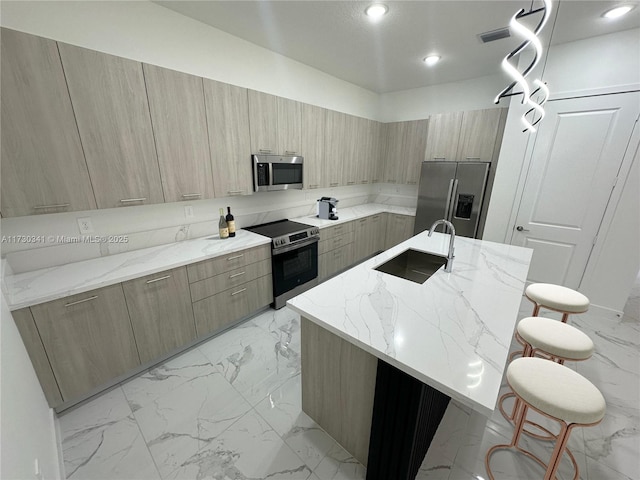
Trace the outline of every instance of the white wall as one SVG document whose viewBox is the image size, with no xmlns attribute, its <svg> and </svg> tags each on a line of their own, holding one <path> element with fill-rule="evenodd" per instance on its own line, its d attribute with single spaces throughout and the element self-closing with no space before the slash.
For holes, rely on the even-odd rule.
<svg viewBox="0 0 640 480">
<path fill-rule="evenodd" d="M 502 108 L 505 104 L 495 105 L 493 101 L 497 93 L 505 87 L 505 76 L 499 73 L 494 75 L 414 89 L 381 94 L 379 120 L 385 122 L 407 121 L 428 118 L 431 114 L 491 108 Z"/>
<path fill-rule="evenodd" d="M 43 478 L 47 480 L 61 478 L 58 455 L 53 412 L 48 406 L 32 365 L 3 295 L 2 294 L 0 316 L 0 376 L 1 380 L 0 401 L 0 479 L 35 479 L 34 462 L 38 459 Z"/>
<path fill-rule="evenodd" d="M 378 101 L 377 94 L 231 35 L 153 3 L 145 1 L 4 1 L 0 2 L 0 24 L 6 27 L 103 52 L 265 92 L 342 112 L 373 119 L 377 119 Z"/>
<path fill-rule="evenodd" d="M 640 87 L 640 28 L 551 47 L 542 79 L 550 85 L 552 99 L 636 90 Z M 633 193 L 636 199 L 634 210 L 610 205 L 607 213 L 611 218 L 613 235 L 602 230 L 589 262 L 581 289 L 588 290 L 593 304 L 616 311 L 622 310 L 631 286 L 640 266 L 637 256 L 638 243 L 633 244 L 634 234 L 621 225 L 633 225 L 638 213 L 637 190 Z M 521 121 L 522 109 L 514 106 L 519 100 L 513 98 L 507 121 L 499 158 L 499 164 L 488 212 L 483 239 L 501 242 L 509 242 L 512 225 L 511 220 L 517 211 L 519 199 L 519 189 L 526 175 L 527 161 L 531 153 L 530 135 L 522 133 Z M 606 260 L 599 261 L 600 251 Z"/>
</svg>

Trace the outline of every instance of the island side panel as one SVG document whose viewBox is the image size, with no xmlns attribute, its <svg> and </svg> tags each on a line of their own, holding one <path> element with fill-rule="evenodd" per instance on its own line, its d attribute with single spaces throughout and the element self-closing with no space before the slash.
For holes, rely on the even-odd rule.
<svg viewBox="0 0 640 480">
<path fill-rule="evenodd" d="M 367 465 L 375 391 L 377 368 L 377 358 L 313 323 L 305 317 L 301 317 L 302 357 L 302 409 L 308 415 L 363 465 Z"/>
</svg>

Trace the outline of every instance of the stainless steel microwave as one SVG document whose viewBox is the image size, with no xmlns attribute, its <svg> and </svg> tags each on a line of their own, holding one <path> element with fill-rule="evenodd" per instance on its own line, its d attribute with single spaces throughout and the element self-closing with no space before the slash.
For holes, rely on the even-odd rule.
<svg viewBox="0 0 640 480">
<path fill-rule="evenodd" d="M 254 187 L 254 191 L 271 191 L 303 188 L 303 156 L 277 155 L 254 154 L 252 156 Z"/>
</svg>

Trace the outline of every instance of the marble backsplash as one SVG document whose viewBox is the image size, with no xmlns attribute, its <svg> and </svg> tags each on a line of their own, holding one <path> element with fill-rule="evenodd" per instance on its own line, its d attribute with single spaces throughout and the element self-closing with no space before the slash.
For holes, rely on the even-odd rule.
<svg viewBox="0 0 640 480">
<path fill-rule="evenodd" d="M 186 202 L 10 218 L 0 220 L 2 250 L 3 275 L 21 273 L 68 263 L 217 234 L 218 228 L 219 208 L 231 207 L 238 228 L 284 219 L 311 215 L 315 213 L 317 200 L 322 196 L 336 197 L 339 201 L 339 209 L 372 202 L 390 205 L 415 207 L 418 187 L 411 185 L 391 185 L 377 184 L 334 188 L 323 190 L 270 192 L 258 193 L 252 195 Z M 90 217 L 94 232 L 81 236 L 77 219 Z M 185 213 L 185 206 L 193 207 L 193 216 L 187 219 Z"/>
</svg>

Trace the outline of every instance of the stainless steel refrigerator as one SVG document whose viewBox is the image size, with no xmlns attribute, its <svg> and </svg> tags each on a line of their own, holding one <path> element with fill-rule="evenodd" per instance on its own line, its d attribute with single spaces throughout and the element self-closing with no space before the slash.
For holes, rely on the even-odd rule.
<svg viewBox="0 0 640 480">
<path fill-rule="evenodd" d="M 489 170 L 489 163 L 483 162 L 430 162 L 422 162 L 414 235 L 428 229 L 434 221 L 443 218 L 452 222 L 458 235 L 475 238 L 478 232 L 478 227 Z M 443 231 L 442 227 L 438 227 L 438 231 Z"/>
</svg>

